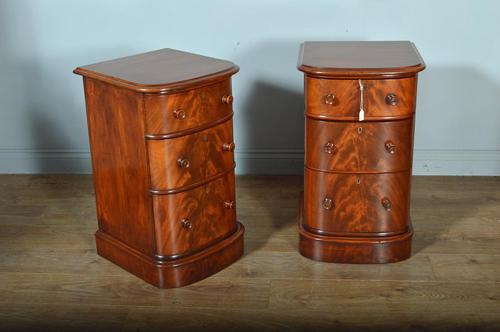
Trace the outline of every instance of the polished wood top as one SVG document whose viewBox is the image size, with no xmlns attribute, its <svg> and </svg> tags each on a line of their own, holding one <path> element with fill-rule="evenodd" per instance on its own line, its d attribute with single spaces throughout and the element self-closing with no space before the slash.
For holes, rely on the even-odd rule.
<svg viewBox="0 0 500 332">
<path fill-rule="evenodd" d="M 298 64 L 298 69 L 304 72 L 310 76 L 330 78 L 367 78 L 400 77 L 411 76 L 425 68 L 425 64 L 413 43 L 408 41 L 365 41 L 361 42 L 345 41 L 336 41 L 332 42 L 304 42 L 301 46 Z"/>
<path fill-rule="evenodd" d="M 232 62 L 166 48 L 159 50 L 97 63 L 76 68 L 73 73 L 103 81 L 115 85 L 142 92 L 157 93 L 165 93 L 192 88 L 227 78 L 237 72 L 240 68 Z"/>
</svg>

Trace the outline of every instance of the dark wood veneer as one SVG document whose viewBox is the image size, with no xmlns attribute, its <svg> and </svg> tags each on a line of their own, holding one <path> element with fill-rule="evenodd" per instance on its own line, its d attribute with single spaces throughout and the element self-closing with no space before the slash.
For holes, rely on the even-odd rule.
<svg viewBox="0 0 500 332">
<path fill-rule="evenodd" d="M 410 221 L 408 221 L 408 231 L 400 234 L 381 237 L 364 234 L 364 236 L 351 236 L 348 233 L 343 236 L 338 236 L 315 234 L 304 228 L 303 213 L 303 197 L 302 193 L 299 202 L 298 217 L 299 239 L 299 252 L 304 256 L 314 260 L 328 262 L 358 264 L 387 263 L 391 263 L 403 260 L 409 258 L 411 254 L 411 239 L 413 235 L 413 229 Z"/>
<path fill-rule="evenodd" d="M 425 69 L 425 64 L 413 43 L 408 41 L 370 41 L 366 42 L 346 41 L 312 41 L 302 43 L 299 54 L 298 68 L 310 77 L 323 78 L 344 78 L 348 79 L 357 78 L 367 79 L 372 78 L 392 78 L 413 77 L 417 73 Z"/>
<path fill-rule="evenodd" d="M 369 122 L 344 122 L 322 121 L 311 119 L 306 119 L 306 141 L 305 162 L 311 168 L 324 171 L 349 172 L 392 172 L 410 169 L 412 162 L 412 151 L 411 147 L 414 122 L 412 117 L 401 121 Z M 329 143 L 332 148 L 327 148 Z M 392 144 L 391 149 L 387 144 Z"/>
<path fill-rule="evenodd" d="M 236 221 L 234 183 L 234 149 L 232 123 L 232 99 L 230 78 L 239 68 L 230 62 L 167 49 L 78 68 L 73 72 L 83 74 L 99 228 L 96 234 L 97 251 L 101 255 L 148 282 L 159 287 L 178 287 L 195 282 L 219 271 L 237 260 L 243 253 L 243 226 Z"/>
<path fill-rule="evenodd" d="M 151 186 L 153 190 L 158 190 L 175 189 L 201 181 L 232 168 L 234 164 L 234 153 L 231 149 L 225 150 L 225 144 L 233 144 L 232 120 L 229 120 L 221 124 L 193 134 L 164 140 L 148 140 L 149 165 L 151 178 Z"/>
<path fill-rule="evenodd" d="M 138 92 L 158 94 L 183 92 L 215 83 L 229 78 L 239 70 L 238 66 L 231 62 L 172 49 L 165 48 L 160 50 L 139 54 L 79 67 L 74 70 L 76 74 L 95 79 Z"/>
<path fill-rule="evenodd" d="M 305 196 L 309 198 L 305 203 L 304 211 L 305 223 L 309 229 L 314 229 L 318 233 L 325 234 L 329 233 L 344 236 L 348 233 L 369 233 L 373 236 L 404 233 L 408 229 L 407 223 L 409 216 L 409 199 L 410 171 L 391 173 L 364 174 L 356 173 L 342 174 L 319 172 L 305 168 Z M 325 198 L 332 199 L 332 207 L 327 210 L 322 205 Z M 385 198 L 393 205 L 387 210 L 382 203 Z"/>
<path fill-rule="evenodd" d="M 204 248 L 234 232 L 236 228 L 234 221 L 236 217 L 236 212 L 234 186 L 234 175 L 232 172 L 220 178 L 193 189 L 176 194 L 168 195 L 153 195 L 153 207 L 156 230 L 156 239 L 157 255 L 162 257 L 169 256 L 177 257 L 186 255 Z"/>
<path fill-rule="evenodd" d="M 426 67 L 412 42 L 307 42 L 302 45 L 298 68 L 306 74 L 304 79 L 306 124 L 305 137 L 305 191 L 300 203 L 298 219 L 300 239 L 299 251 L 304 256 L 321 261 L 347 263 L 384 263 L 398 261 L 409 257 L 411 253 L 412 226 L 410 220 L 410 195 L 415 107 L 416 103 L 417 73 Z M 361 106 L 364 111 L 364 117 L 360 116 Z"/>
<path fill-rule="evenodd" d="M 323 119 L 357 121 L 360 103 L 359 80 L 319 79 L 305 76 L 306 113 L 308 116 Z M 379 120 L 405 118 L 412 117 L 415 110 L 417 80 L 415 76 L 410 78 L 373 80 L 362 80 L 364 88 L 365 120 Z M 388 94 L 393 94 L 397 96 L 397 101 L 396 105 L 387 104 L 386 99 Z M 329 94 L 335 95 L 332 105 L 325 103 L 325 97 Z"/>
<path fill-rule="evenodd" d="M 221 103 L 222 97 L 232 95 L 231 88 L 231 81 L 227 80 L 197 89 L 175 94 L 145 95 L 144 99 L 146 111 L 146 126 L 148 135 L 156 135 L 169 134 L 209 125 L 213 122 L 232 114 L 232 104 Z"/>
<path fill-rule="evenodd" d="M 154 255 L 153 226 L 151 222 L 151 198 L 148 192 L 149 187 L 147 163 L 146 143 L 144 139 L 144 124 L 142 120 L 144 112 L 140 98 L 134 92 L 89 78 L 84 78 L 84 85 L 86 101 L 87 117 L 93 169 L 93 175 L 96 197 L 97 216 L 100 230 L 138 250 L 149 255 Z"/>
</svg>

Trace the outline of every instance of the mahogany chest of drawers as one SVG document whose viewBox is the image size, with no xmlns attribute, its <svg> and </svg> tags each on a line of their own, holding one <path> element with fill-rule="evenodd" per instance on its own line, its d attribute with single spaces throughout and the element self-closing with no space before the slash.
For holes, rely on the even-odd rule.
<svg viewBox="0 0 500 332">
<path fill-rule="evenodd" d="M 243 226 L 236 221 L 234 175 L 234 148 L 232 126 L 232 112 L 231 76 L 240 69 L 230 62 L 169 49 L 156 51 L 77 68 L 74 72 L 83 76 L 99 228 L 96 234 L 97 250 L 99 254 L 155 286 L 166 288 L 187 285 L 217 272 L 237 260 L 243 253 Z"/>
<path fill-rule="evenodd" d="M 418 73 L 426 67 L 412 42 L 304 42 L 301 47 L 298 69 L 305 73 L 305 166 L 304 193 L 299 209 L 299 220 L 300 252 L 303 256 L 320 261 L 347 263 L 385 263 L 407 259 L 411 253 L 412 226 L 409 216 L 414 124 Z"/>
</svg>

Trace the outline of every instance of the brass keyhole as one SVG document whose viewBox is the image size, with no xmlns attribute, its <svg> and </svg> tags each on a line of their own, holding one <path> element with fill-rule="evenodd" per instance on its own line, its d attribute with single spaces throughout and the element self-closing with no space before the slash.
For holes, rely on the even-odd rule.
<svg viewBox="0 0 500 332">
<path fill-rule="evenodd" d="M 356 183 L 359 185 L 361 183 L 361 179 L 359 178 L 357 178 Z"/>
<path fill-rule="evenodd" d="M 358 134 L 362 134 L 363 130 L 363 128 L 362 127 L 358 127 L 357 130 Z"/>
</svg>

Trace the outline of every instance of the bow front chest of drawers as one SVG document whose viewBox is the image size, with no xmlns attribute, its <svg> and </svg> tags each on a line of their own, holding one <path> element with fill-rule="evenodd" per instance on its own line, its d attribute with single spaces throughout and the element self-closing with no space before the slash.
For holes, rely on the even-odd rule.
<svg viewBox="0 0 500 332">
<path fill-rule="evenodd" d="M 155 286 L 166 288 L 187 285 L 217 272 L 237 260 L 243 253 L 243 226 L 236 221 L 234 177 L 234 155 L 233 150 L 231 77 L 239 68 L 230 62 L 169 49 L 156 51 L 77 68 L 74 72 L 83 76 L 99 228 L 96 234 L 97 250 L 99 254 Z"/>
<path fill-rule="evenodd" d="M 426 67 L 412 42 L 304 42 L 301 47 L 298 69 L 305 73 L 305 169 L 304 192 L 299 208 L 299 220 L 300 252 L 303 256 L 320 261 L 347 263 L 385 263 L 407 259 L 411 253 L 412 226 L 409 216 L 414 123 L 418 73 Z"/>
</svg>

